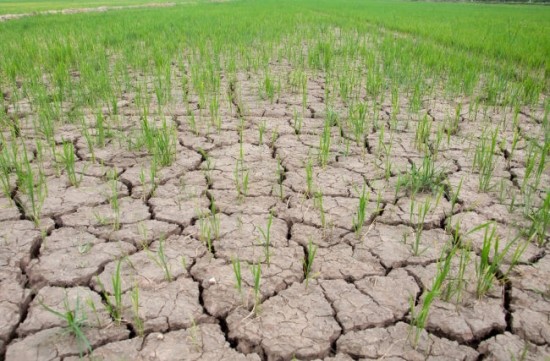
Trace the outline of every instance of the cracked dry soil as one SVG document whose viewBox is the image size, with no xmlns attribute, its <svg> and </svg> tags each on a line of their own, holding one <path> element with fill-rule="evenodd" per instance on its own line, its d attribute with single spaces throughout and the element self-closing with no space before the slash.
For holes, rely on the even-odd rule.
<svg viewBox="0 0 550 361">
<path fill-rule="evenodd" d="M 412 164 L 421 165 L 422 156 L 414 145 L 414 126 L 400 126 L 394 136 L 395 149 L 389 170 L 380 149 L 379 129 L 370 129 L 363 144 L 356 144 L 350 129 L 334 127 L 327 167 L 318 166 L 319 136 L 323 131 L 324 94 L 322 77 L 308 79 L 308 107 L 299 134 L 294 123 L 294 110 L 301 105 L 301 95 L 289 93 L 272 102 L 258 98 L 258 79 L 242 74 L 230 88 L 236 103 L 221 105 L 221 128 L 200 127 L 195 134 L 189 126 L 189 113 L 177 101 L 168 114 L 156 114 L 155 119 L 168 118 L 177 129 L 176 162 L 158 171 L 155 186 L 143 183 L 141 175 L 149 173 L 152 158 L 145 153 L 128 151 L 114 138 L 92 156 L 78 130 L 69 127 L 59 130 L 75 144 L 81 181 L 79 188 L 70 185 L 65 175 L 46 169 L 48 194 L 43 206 L 41 224 L 37 228 L 15 204 L 29 201 L 14 187 L 13 200 L 0 197 L 0 358 L 9 361 L 79 360 L 82 345 L 66 329 L 66 322 L 48 311 L 45 306 L 60 312 L 75 310 L 86 319 L 81 329 L 94 352 L 83 357 L 90 360 L 366 360 L 508 360 L 523 355 L 526 360 L 547 360 L 550 355 L 550 257 L 547 246 L 528 245 L 520 258 L 520 264 L 504 279 L 497 280 L 488 294 L 479 299 L 475 293 L 475 262 L 479 260 L 484 235 L 467 233 L 485 221 L 494 221 L 501 239 L 516 235 L 525 223 L 496 192 L 477 192 L 467 145 L 479 138 L 465 112 L 452 142 L 440 152 L 436 165 L 444 172 L 447 189 L 426 217 L 420 218 L 411 202 L 422 203 L 432 196 L 427 192 L 414 198 L 404 190 L 395 191 L 398 177 L 408 172 Z M 459 301 L 437 299 L 415 347 L 410 340 L 411 303 L 418 308 L 424 301 L 424 292 L 430 288 L 446 243 L 455 236 L 471 237 L 470 262 L 463 273 L 467 284 Z M 495 173 L 515 193 L 525 168 L 519 148 L 517 158 L 510 162 L 499 152 Z M 121 105 L 120 135 L 139 130 L 139 112 L 130 93 Z M 426 111 L 432 114 L 434 126 L 455 109 L 455 103 L 425 102 Z M 363 230 L 355 233 L 353 224 L 363 184 L 369 196 Z M 106 308 L 117 296 L 111 279 L 120 271 L 121 322 L 116 322 Z M 241 156 L 249 177 L 246 195 L 237 193 L 235 168 Z M 527 134 L 541 128 L 539 120 L 520 114 L 519 127 Z M 211 243 L 204 242 L 204 222 L 216 218 L 220 222 Z M 378 103 L 381 127 L 389 128 L 392 106 Z M 251 264 L 260 263 L 261 277 L 256 308 Z M 304 269 L 311 242 L 318 247 L 308 281 Z M 313 191 L 323 193 L 322 204 L 307 187 L 306 166 L 311 157 Z M 232 263 L 237 257 L 242 263 L 242 291 L 238 292 Z M 197 98 L 189 100 L 194 117 L 209 119 L 208 110 L 199 109 Z M 117 228 L 112 226 L 116 216 L 109 201 L 115 191 L 120 209 Z M 268 263 L 262 238 L 271 216 Z M 456 205 L 451 205 L 452 190 L 462 177 L 463 183 Z M 338 114 L 344 119 L 347 113 L 345 103 L 336 101 Z M 488 115 L 496 122 L 509 115 L 496 110 Z M 400 117 L 406 114 L 407 102 L 402 98 Z M 419 251 L 414 249 L 414 238 L 419 235 Z M 109 180 L 108 175 L 117 173 L 117 181 Z M 454 260 L 451 273 L 460 267 Z"/>
</svg>

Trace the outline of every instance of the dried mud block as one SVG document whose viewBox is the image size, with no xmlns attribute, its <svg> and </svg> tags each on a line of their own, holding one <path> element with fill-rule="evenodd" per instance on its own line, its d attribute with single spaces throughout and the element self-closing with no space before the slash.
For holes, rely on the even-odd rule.
<svg viewBox="0 0 550 361">
<path fill-rule="evenodd" d="M 386 205 L 383 215 L 378 218 L 378 221 L 390 225 L 398 225 L 402 224 L 412 226 L 422 223 L 425 228 L 435 228 L 439 227 L 446 216 L 450 214 L 451 210 L 451 204 L 445 198 L 432 195 L 422 194 L 416 196 L 414 200 L 410 198 L 400 198 L 395 205 L 390 204 Z M 427 205 L 429 210 L 424 219 L 420 213 L 420 208 L 424 209 Z"/>
<path fill-rule="evenodd" d="M 145 220 L 137 223 L 122 225 L 120 230 L 113 230 L 112 227 L 106 227 L 88 228 L 88 231 L 104 238 L 114 241 L 119 241 L 128 243 L 140 249 L 147 247 L 154 241 L 164 240 L 180 232 L 180 227 L 176 224 L 164 222 L 156 220 Z"/>
<path fill-rule="evenodd" d="M 353 247 L 346 244 L 340 244 L 325 248 L 318 248 L 316 254 L 312 267 L 312 274 L 321 279 L 339 279 L 353 281 L 358 280 L 366 276 L 379 275 L 384 275 L 385 271 L 378 259 L 368 252 L 366 248 Z"/>
<path fill-rule="evenodd" d="M 419 290 L 414 280 L 403 271 L 399 270 L 390 277 L 371 277 L 359 282 L 360 287 L 341 280 L 320 281 L 321 287 L 336 313 L 336 317 L 340 325 L 344 328 L 344 332 L 359 330 L 375 327 L 383 327 L 403 317 L 409 310 L 409 298 L 415 298 Z"/>
<path fill-rule="evenodd" d="M 469 347 L 460 345 L 456 342 L 434 336 L 422 330 L 417 344 L 415 348 L 413 344 L 414 333 L 411 334 L 410 326 L 404 323 L 400 322 L 393 326 L 386 328 L 376 328 L 358 331 L 353 331 L 345 334 L 338 339 L 337 344 L 337 351 L 347 354 L 357 359 L 361 358 L 370 359 L 404 360 L 411 361 L 421 360 L 434 361 L 453 361 L 457 360 L 470 361 L 477 360 L 478 353 Z"/>
<path fill-rule="evenodd" d="M 303 284 L 296 284 L 261 304 L 259 317 L 249 317 L 249 311 L 244 309 L 237 309 L 228 315 L 227 322 L 229 329 L 229 337 L 237 342 L 237 349 L 245 353 L 257 352 L 264 355 L 269 360 L 279 360 L 295 358 L 312 358 L 328 356 L 332 343 L 337 339 L 341 332 L 341 328 L 334 318 L 334 312 L 330 304 L 326 299 L 320 286 L 310 283 L 308 290 Z"/>
<path fill-rule="evenodd" d="M 21 274 L 19 269 L 12 266 L 5 265 L 3 261 L 0 270 L 0 341 L 4 342 L 8 342 L 13 332 L 20 322 L 23 313 L 31 299 L 31 291 L 24 288 L 24 278 Z M 8 273 L 4 267 L 14 269 Z"/>
<path fill-rule="evenodd" d="M 68 227 L 64 227 L 53 231 L 51 235 L 45 238 L 40 249 L 40 257 L 32 260 L 29 264 L 27 271 L 31 285 L 42 285 L 46 284 L 60 286 L 87 285 L 93 276 L 97 274 L 106 263 L 134 252 L 136 248 L 125 242 L 107 242 L 83 230 Z"/>
<path fill-rule="evenodd" d="M 313 189 L 310 191 L 314 192 L 318 189 L 322 190 L 324 196 L 340 196 L 344 197 L 351 196 L 359 196 L 365 183 L 364 179 L 360 174 L 341 168 L 330 167 L 324 169 L 315 165 L 312 169 L 312 181 Z M 306 172 L 303 168 L 301 171 L 286 172 L 283 184 L 295 192 L 301 194 L 306 194 L 308 190 L 307 185 Z M 368 193 L 372 191 L 367 187 L 366 192 Z"/>
<path fill-rule="evenodd" d="M 200 279 L 203 289 L 204 306 L 210 314 L 216 317 L 224 317 L 232 310 L 238 307 L 243 307 L 248 310 L 252 308 L 254 303 L 254 295 L 253 290 L 254 282 L 250 268 L 251 263 L 241 259 L 242 290 L 240 294 L 236 287 L 236 280 L 233 267 L 229 260 L 213 259 L 207 256 L 197 261 L 191 271 L 195 279 Z M 301 282 L 304 276 L 303 269 L 304 252 L 301 247 L 296 246 L 292 247 L 273 249 L 269 266 L 265 262 L 260 265 L 261 269 L 260 298 L 265 299 L 287 288 L 295 282 Z"/>
<path fill-rule="evenodd" d="M 132 296 L 132 290 L 123 295 L 123 303 L 124 307 L 123 318 L 133 325 L 134 329 L 138 329 L 137 316 L 142 321 L 143 332 L 162 332 L 171 329 L 178 329 L 190 327 L 194 324 L 198 324 L 207 319 L 199 300 L 199 288 L 197 283 L 188 278 L 181 277 L 170 282 L 165 281 L 148 288 L 138 290 L 138 297 L 139 309 L 136 316 Z"/>
<path fill-rule="evenodd" d="M 425 264 L 438 260 L 445 245 L 449 240 L 451 236 L 441 229 L 435 229 L 422 231 L 418 244 L 417 251 L 415 252 L 416 233 L 413 228 L 403 225 L 389 226 L 382 223 L 375 223 L 373 227 L 365 230 L 358 241 L 354 235 L 350 235 L 345 238 L 357 242 L 356 249 L 367 249 L 378 258 L 384 267 L 389 268 L 396 268 L 408 265 Z"/>
<path fill-rule="evenodd" d="M 321 212 L 321 208 L 318 201 L 313 199 L 291 198 L 289 203 L 291 208 L 281 210 L 279 216 L 293 223 L 303 223 L 315 226 L 328 228 L 337 227 L 353 231 L 353 224 L 359 203 L 359 198 L 337 197 L 328 197 L 323 196 L 322 205 L 323 212 Z M 365 209 L 366 217 L 365 224 L 369 224 L 380 211 L 382 207 L 374 202 L 367 202 Z"/>
<path fill-rule="evenodd" d="M 349 230 L 338 228 L 323 229 L 299 223 L 297 223 L 292 225 L 291 232 L 291 240 L 299 244 L 304 247 L 308 246 L 310 239 L 314 245 L 321 247 L 328 247 L 345 243 L 346 241 L 345 236 L 349 234 Z"/>
<path fill-rule="evenodd" d="M 39 248 L 42 240 L 43 232 L 35 226 L 33 222 L 26 220 L 18 220 L 16 221 L 5 221 L 0 223 L 0 253 L 9 254 L 12 261 L 17 263 L 17 266 L 25 267 Z"/>
<path fill-rule="evenodd" d="M 94 148 L 95 162 L 122 169 L 128 168 L 143 163 L 148 156 L 148 153 L 144 151 L 130 151 L 124 145 L 120 146 L 115 140 L 112 141 L 108 141 L 104 147 L 98 147 Z M 92 160 L 92 154 L 90 153 L 84 137 L 81 137 L 77 143 L 78 153 L 79 157 L 88 161 Z"/>
<path fill-rule="evenodd" d="M 151 218 L 148 207 L 140 200 L 136 200 L 129 198 L 121 198 L 119 201 L 119 208 L 118 215 L 111 205 L 107 204 L 90 207 L 87 206 L 79 208 L 75 213 L 66 214 L 61 216 L 60 220 L 63 226 L 70 227 L 87 227 L 91 226 L 96 227 L 108 225 L 115 226 L 117 223 L 122 225 L 140 222 Z"/>
<path fill-rule="evenodd" d="M 549 300 L 550 292 L 550 257 L 546 256 L 533 265 L 520 265 L 516 267 L 511 276 L 512 285 L 510 306 L 512 311 L 512 331 L 516 334 L 538 345 L 550 344 L 550 304 Z"/>
<path fill-rule="evenodd" d="M 17 339 L 8 345 L 5 357 L 5 361 L 49 361 L 60 360 L 70 356 L 76 356 L 85 351 L 85 346 L 79 343 L 75 337 L 67 332 L 65 328 L 56 327 L 50 329 L 44 330 L 21 339 Z M 129 332 L 125 327 L 113 326 L 113 327 L 101 329 L 82 327 L 83 332 L 93 349 L 110 342 L 120 341 L 129 337 Z"/>
<path fill-rule="evenodd" d="M 219 212 L 229 215 L 237 214 L 248 215 L 257 215 L 266 214 L 277 205 L 281 202 L 280 198 L 272 196 L 247 196 L 243 197 L 238 195 L 236 191 L 216 190 L 209 190 L 211 197 L 215 200 L 215 204 Z"/>
<path fill-rule="evenodd" d="M 198 168 L 201 162 L 202 157 L 198 152 L 192 151 L 186 148 L 179 148 L 176 154 L 176 160 L 171 165 L 155 170 L 155 181 L 159 184 L 166 184 L 170 179 L 185 177 L 186 173 Z M 132 196 L 135 198 L 144 197 L 152 190 L 150 186 L 151 178 L 151 167 L 150 162 L 144 162 L 143 164 L 139 164 L 127 169 L 121 174 L 120 179 L 132 185 Z"/>
<path fill-rule="evenodd" d="M 78 174 L 80 184 L 76 187 L 71 185 L 66 176 L 48 178 L 47 183 L 48 195 L 45 200 L 41 212 L 43 216 L 56 217 L 68 213 L 73 212 L 82 207 L 87 206 L 95 206 L 107 202 L 112 196 L 114 187 L 116 186 L 116 191 L 119 196 L 128 196 L 128 188 L 118 180 L 114 186 L 111 181 L 106 181 L 102 179 L 94 177 L 83 176 L 80 178 Z M 21 196 L 21 199 L 24 204 L 28 204 L 28 198 Z"/>
<path fill-rule="evenodd" d="M 205 195 L 207 185 L 205 175 L 201 172 L 195 171 L 186 173 L 181 177 L 172 179 L 158 187 L 148 202 L 151 206 L 153 217 L 158 220 L 177 224 L 184 227 L 190 225 L 193 219 L 199 216 L 200 214 L 209 212 L 210 201 Z"/>
<path fill-rule="evenodd" d="M 14 221 L 20 219 L 21 215 L 14 202 L 10 199 L 0 196 L 0 222 L 7 221 Z"/>
<path fill-rule="evenodd" d="M 58 316 L 46 309 L 46 306 L 62 314 L 70 311 L 74 311 L 76 319 L 85 319 L 86 327 L 99 328 L 108 326 L 112 321 L 102 302 L 100 295 L 84 287 L 77 287 L 67 288 L 46 286 L 41 289 L 33 300 L 29 305 L 28 314 L 25 320 L 17 329 L 17 334 L 21 337 L 43 330 L 56 327 L 66 327 L 66 321 Z"/>
<path fill-rule="evenodd" d="M 493 337 L 480 343 L 477 351 L 483 356 L 483 360 L 491 361 L 512 360 L 537 361 L 550 359 L 550 348 L 548 345 L 542 346 L 537 346 L 523 340 L 519 337 L 508 332 Z"/>
<path fill-rule="evenodd" d="M 267 232 L 268 223 L 270 219 L 268 215 L 253 215 L 241 216 L 235 215 L 229 216 L 219 215 L 220 226 L 219 237 L 213 241 L 216 253 L 216 256 L 231 260 L 234 256 L 252 263 L 265 258 L 265 241 L 262 231 L 266 234 L 265 237 L 268 237 Z M 269 232 L 269 249 L 288 247 L 291 245 L 286 237 L 288 230 L 286 222 L 274 216 L 271 220 L 271 224 Z M 200 237 L 200 224 L 197 231 L 188 229 L 190 231 L 199 232 L 198 237 Z"/>
<path fill-rule="evenodd" d="M 128 360 L 143 361 L 155 360 L 162 361 L 190 361 L 194 360 L 217 361 L 225 360 L 232 361 L 261 361 L 257 354 L 244 355 L 239 353 L 230 347 L 218 325 L 204 324 L 187 329 L 169 332 L 164 334 L 160 333 L 152 333 L 143 340 L 138 338 L 110 343 L 94 350 L 92 354 L 83 360 L 96 361 Z M 70 361 L 77 361 L 78 357 L 64 359 Z"/>
<path fill-rule="evenodd" d="M 160 253 L 160 241 L 155 242 L 147 249 L 128 256 L 120 261 L 121 287 L 123 292 L 129 291 L 136 283 L 140 290 L 154 287 L 168 278 L 167 271 L 172 279 L 176 279 L 182 276 L 188 275 L 188 271 L 194 263 L 196 259 L 204 255 L 207 251 L 204 245 L 200 242 L 188 236 L 172 236 L 163 242 L 162 253 Z M 103 286 L 108 293 L 113 294 L 111 278 L 115 273 L 119 261 L 114 261 L 107 264 L 97 279 L 93 278 L 91 282 L 94 289 L 98 291 L 103 291 Z M 165 261 L 166 267 L 162 266 Z"/>
</svg>

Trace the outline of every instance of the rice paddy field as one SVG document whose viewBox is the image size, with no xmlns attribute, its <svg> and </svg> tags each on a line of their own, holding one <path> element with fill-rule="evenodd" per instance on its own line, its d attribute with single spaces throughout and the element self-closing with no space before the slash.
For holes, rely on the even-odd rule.
<svg viewBox="0 0 550 361">
<path fill-rule="evenodd" d="M 425 2 L 394 0 L 291 0 L 181 1 L 155 8 L 140 0 L 78 3 L 78 7 L 124 6 L 110 11 L 64 14 L 35 12 L 75 8 L 75 1 L 0 1 L 0 14 L 28 14 L 0 23 L 0 361 L 93 360 L 407 360 L 550 360 L 550 6 Z"/>
</svg>

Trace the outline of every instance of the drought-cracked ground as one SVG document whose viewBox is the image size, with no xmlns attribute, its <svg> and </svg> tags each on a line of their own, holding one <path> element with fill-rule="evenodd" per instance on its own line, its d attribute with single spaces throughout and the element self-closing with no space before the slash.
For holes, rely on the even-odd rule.
<svg viewBox="0 0 550 361">
<path fill-rule="evenodd" d="M 257 77 L 241 73 L 233 83 L 221 78 L 229 100 L 221 103 L 218 125 L 191 95 L 188 106 L 175 100 L 159 115 L 153 100 L 150 120 L 165 121 L 177 130 L 176 159 L 171 165 L 159 169 L 150 182 L 151 157 L 146 151 L 129 151 L 125 141 L 143 127 L 134 93 L 119 100 L 117 116 L 104 109 L 104 118 L 111 124 L 105 147 L 96 147 L 92 155 L 80 130 L 68 124 L 55 131 L 58 144 L 68 140 L 74 144 L 79 187 L 72 186 L 53 160 L 44 159 L 47 190 L 38 226 L 26 212 L 30 199 L 13 183 L 12 198 L 0 198 L 0 358 L 9 361 L 77 360 L 84 346 L 66 328 L 67 322 L 50 310 L 86 317 L 81 329 L 93 350 L 89 360 L 371 360 L 542 360 L 550 358 L 550 258 L 548 247 L 526 242 L 521 230 L 529 226 L 519 209 L 523 201 L 520 190 L 527 167 L 527 138 L 543 138 L 542 112 L 519 112 L 519 139 L 511 157 L 514 131 L 500 128 L 491 189 L 485 192 L 478 191 L 479 172 L 472 167 L 473 151 L 482 134 L 478 118 L 495 125 L 514 116 L 497 107 L 470 110 L 464 98 L 456 131 L 437 148 L 436 167 L 442 174 L 442 194 L 424 190 L 414 196 L 404 187 L 398 188 L 399 178 L 422 165 L 424 154 L 414 143 L 419 118 L 410 114 L 406 96 L 397 104 L 381 103 L 366 112 L 378 125 L 365 131 L 366 136 L 358 142 L 345 121 L 349 106 L 339 99 L 327 115 L 324 77 L 310 75 L 307 84 L 307 108 L 302 112 L 303 95 L 283 91 L 273 102 L 260 98 Z M 490 290 L 480 298 L 476 292 L 476 267 L 482 250 L 484 233 L 474 227 L 493 220 L 502 248 L 508 240 L 519 239 L 511 248 L 525 247 L 516 266 L 507 275 L 513 252 L 503 261 Z M 452 262 L 448 284 L 460 269 L 464 284 L 460 297 L 437 297 L 431 305 L 429 317 L 416 342 L 411 339 L 411 308 L 419 310 L 438 270 L 442 254 L 454 239 L 464 246 Z M 431 139 L 457 107 L 456 103 L 426 98 L 421 105 L 431 124 Z M 32 139 L 32 113 L 27 100 L 7 112 L 20 120 L 19 137 Z M 320 141 L 328 116 L 339 118 L 330 126 L 330 151 L 324 167 L 319 163 Z M 120 322 L 116 322 L 107 306 L 117 303 L 113 276 L 120 273 Z M 363 228 L 354 226 L 363 189 L 369 194 Z M 251 265 L 260 263 L 261 279 L 256 299 Z M 242 291 L 237 290 L 233 263 L 238 258 L 242 267 Z M 539 205 L 545 197 L 544 189 L 536 189 L 531 201 Z M 38 153 L 30 140 L 26 150 L 33 165 Z M 318 247 L 306 281 L 307 260 L 313 249 Z M 289 66 L 272 64 L 275 73 L 285 74 Z M 87 117 L 91 131 L 98 128 L 95 114 Z M 269 261 L 266 257 L 265 233 L 269 233 Z M 548 167 L 540 184 L 550 184 Z M 181 99 L 182 88 L 175 88 L 174 99 Z M 421 206 L 428 205 L 428 213 L 420 217 Z M 460 259 L 470 260 L 463 268 Z"/>
</svg>

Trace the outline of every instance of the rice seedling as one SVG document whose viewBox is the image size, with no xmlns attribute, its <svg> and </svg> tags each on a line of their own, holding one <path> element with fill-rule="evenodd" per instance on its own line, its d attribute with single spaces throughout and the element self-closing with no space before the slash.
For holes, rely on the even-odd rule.
<svg viewBox="0 0 550 361">
<path fill-rule="evenodd" d="M 412 246 L 413 256 L 420 256 L 428 248 L 420 249 L 420 247 L 425 220 L 432 208 L 432 200 L 429 196 L 423 203 L 417 204 L 412 198 L 410 206 L 410 222 L 413 226 L 414 230 L 414 240 Z M 416 219 L 412 219 L 414 215 L 416 215 Z M 417 206 L 415 211 L 415 205 Z"/>
<path fill-rule="evenodd" d="M 415 302 L 413 298 L 411 298 L 410 303 L 411 325 L 414 336 L 411 340 L 412 345 L 416 348 L 422 331 L 425 327 L 433 301 L 441 294 L 442 287 L 447 278 L 451 267 L 451 263 L 454 253 L 452 249 L 447 254 L 443 253 L 437 265 L 437 272 L 434 278 L 431 286 L 429 290 L 425 291 L 421 298 L 422 302 L 422 306 L 420 310 L 416 310 Z"/>
<path fill-rule="evenodd" d="M 111 192 L 109 202 L 113 211 L 114 217 L 112 221 L 114 231 L 120 229 L 120 204 L 118 190 L 119 183 L 118 182 L 118 177 L 116 169 L 111 172 L 112 173 L 108 176 L 111 187 Z"/>
<path fill-rule="evenodd" d="M 265 260 L 265 261 L 269 267 L 270 266 L 270 262 L 271 250 L 270 251 L 271 243 L 271 228 L 273 220 L 273 213 L 270 212 L 267 221 L 265 229 L 264 229 L 257 227 L 261 235 L 260 244 L 263 248 Z"/>
<path fill-rule="evenodd" d="M 277 156 L 277 165 L 276 176 L 278 187 L 279 198 L 284 201 L 284 189 L 283 184 L 285 177 L 285 171 L 283 167 L 279 156 Z"/>
<path fill-rule="evenodd" d="M 367 188 L 365 183 L 362 188 L 361 194 L 359 196 L 359 202 L 355 216 L 353 220 L 353 228 L 357 236 L 361 234 L 363 227 L 366 221 L 366 206 L 369 200 L 370 196 L 370 192 L 367 192 Z"/>
<path fill-rule="evenodd" d="M 248 196 L 249 178 L 249 171 L 241 160 L 237 160 L 234 172 L 234 179 L 236 191 L 239 198 Z"/>
<path fill-rule="evenodd" d="M 41 300 L 38 301 L 41 306 L 48 312 L 65 321 L 66 323 L 67 332 L 75 337 L 79 352 L 79 356 L 83 358 L 83 355 L 92 351 L 92 347 L 83 330 L 87 323 L 87 316 L 80 304 L 80 299 L 77 297 L 74 309 L 70 306 L 67 297 L 64 298 L 64 310 L 61 312 L 54 309 L 48 306 Z"/>
<path fill-rule="evenodd" d="M 113 291 L 113 295 L 109 295 L 99 277 L 95 278 L 100 288 L 104 298 L 105 302 L 105 306 L 108 312 L 116 323 L 119 324 L 121 323 L 123 314 L 122 291 L 122 287 L 121 266 L 122 260 L 118 260 L 116 265 L 115 272 L 111 277 L 111 284 Z"/>
<path fill-rule="evenodd" d="M 443 186 L 443 182 L 446 176 L 444 172 L 436 168 L 434 160 L 429 154 L 423 157 L 422 166 L 418 167 L 412 162 L 409 173 L 399 176 L 396 188 L 396 195 L 400 189 L 404 188 L 408 190 L 410 194 L 414 196 L 415 194 L 428 191 L 434 193 L 440 192 Z"/>
<path fill-rule="evenodd" d="M 299 136 L 301 134 L 303 123 L 303 115 L 299 115 L 295 108 L 293 112 L 293 126 L 295 133 L 295 134 Z"/>
<path fill-rule="evenodd" d="M 63 152 L 62 159 L 67 176 L 71 185 L 78 187 L 82 179 L 82 176 L 77 176 L 75 169 L 75 151 L 73 143 L 67 141 L 63 143 Z"/>
<path fill-rule="evenodd" d="M 483 243 L 480 251 L 479 260 L 475 261 L 476 279 L 476 294 L 478 298 L 482 298 L 486 294 L 492 289 L 496 281 L 503 262 L 514 244 L 519 243 L 519 239 L 515 239 L 506 243 L 504 248 L 500 249 L 500 238 L 496 233 L 497 228 L 495 224 L 491 222 L 487 222 L 475 228 L 477 230 L 484 229 Z M 507 272 L 502 273 L 504 278 L 512 270 L 519 260 L 527 245 L 527 243 L 517 246 L 512 255 Z"/>
<path fill-rule="evenodd" d="M 136 334 L 140 337 L 144 337 L 144 323 L 142 319 L 139 314 L 140 303 L 139 298 L 139 288 L 137 282 L 132 289 L 131 294 L 131 298 L 133 317 L 133 323 Z"/>
<path fill-rule="evenodd" d="M 231 259 L 233 271 L 234 271 L 235 278 L 236 284 L 235 282 L 235 287 L 240 295 L 242 296 L 242 283 L 241 264 L 240 260 L 237 256 L 237 258 L 233 258 Z"/>
<path fill-rule="evenodd" d="M 489 190 L 493 185 L 491 182 L 493 178 L 493 173 L 496 165 L 495 162 L 495 155 L 497 143 L 498 128 L 488 135 L 488 131 L 484 131 L 476 148 L 473 161 L 473 168 L 479 172 L 479 190 L 484 192 Z"/>
<path fill-rule="evenodd" d="M 531 225 L 527 231 L 527 236 L 529 240 L 534 240 L 542 248 L 548 241 L 548 232 L 550 228 L 550 191 L 547 191 L 543 203 L 539 209 L 532 212 L 527 218 L 531 221 Z"/>
<path fill-rule="evenodd" d="M 318 246 L 313 244 L 311 237 L 308 242 L 308 245 L 306 251 L 306 257 L 304 260 L 304 270 L 305 286 L 307 290 L 309 283 L 309 282 L 313 275 L 312 274 L 312 269 L 316 254 L 318 247 Z"/>
<path fill-rule="evenodd" d="M 315 192 L 313 182 L 313 163 L 309 156 L 305 166 L 306 178 L 306 195 L 307 197 L 311 197 Z"/>
<path fill-rule="evenodd" d="M 258 315 L 260 311 L 261 293 L 260 295 L 261 277 L 261 264 L 259 263 L 258 263 L 250 265 L 253 279 L 254 301 L 254 305 L 253 310 L 256 315 Z"/>
<path fill-rule="evenodd" d="M 325 211 L 323 203 L 323 193 L 319 190 L 314 193 L 314 206 L 318 209 L 320 216 L 321 225 L 324 230 L 327 227 Z"/>
<path fill-rule="evenodd" d="M 263 145 L 263 139 L 267 125 L 266 121 L 265 120 L 261 122 L 258 128 L 259 132 L 259 139 L 258 141 L 259 145 Z"/>
<path fill-rule="evenodd" d="M 156 253 L 156 257 L 151 257 L 159 267 L 161 267 L 164 273 L 164 277 L 167 282 L 172 282 L 173 278 L 170 265 L 164 250 L 164 241 L 162 236 L 159 241 L 159 245 L 158 249 Z"/>
<path fill-rule="evenodd" d="M 429 151 L 429 140 L 432 126 L 433 122 L 431 118 L 427 113 L 422 118 L 417 124 L 415 136 L 415 145 L 417 149 L 424 152 Z"/>
<path fill-rule="evenodd" d="M 27 199 L 21 206 L 25 211 L 25 215 L 33 221 L 37 227 L 40 223 L 40 220 L 42 208 L 47 195 L 47 189 L 45 176 L 41 168 L 37 169 L 38 174 L 36 176 L 32 167 L 27 154 L 26 148 L 23 144 L 23 159 L 22 164 L 18 162 L 14 164 L 18 188 L 24 193 Z"/>
<path fill-rule="evenodd" d="M 327 118 L 324 123 L 323 131 L 320 137 L 318 161 L 320 166 L 324 168 L 327 166 L 329 159 L 330 155 L 331 139 L 331 118 L 327 116 Z"/>
</svg>

